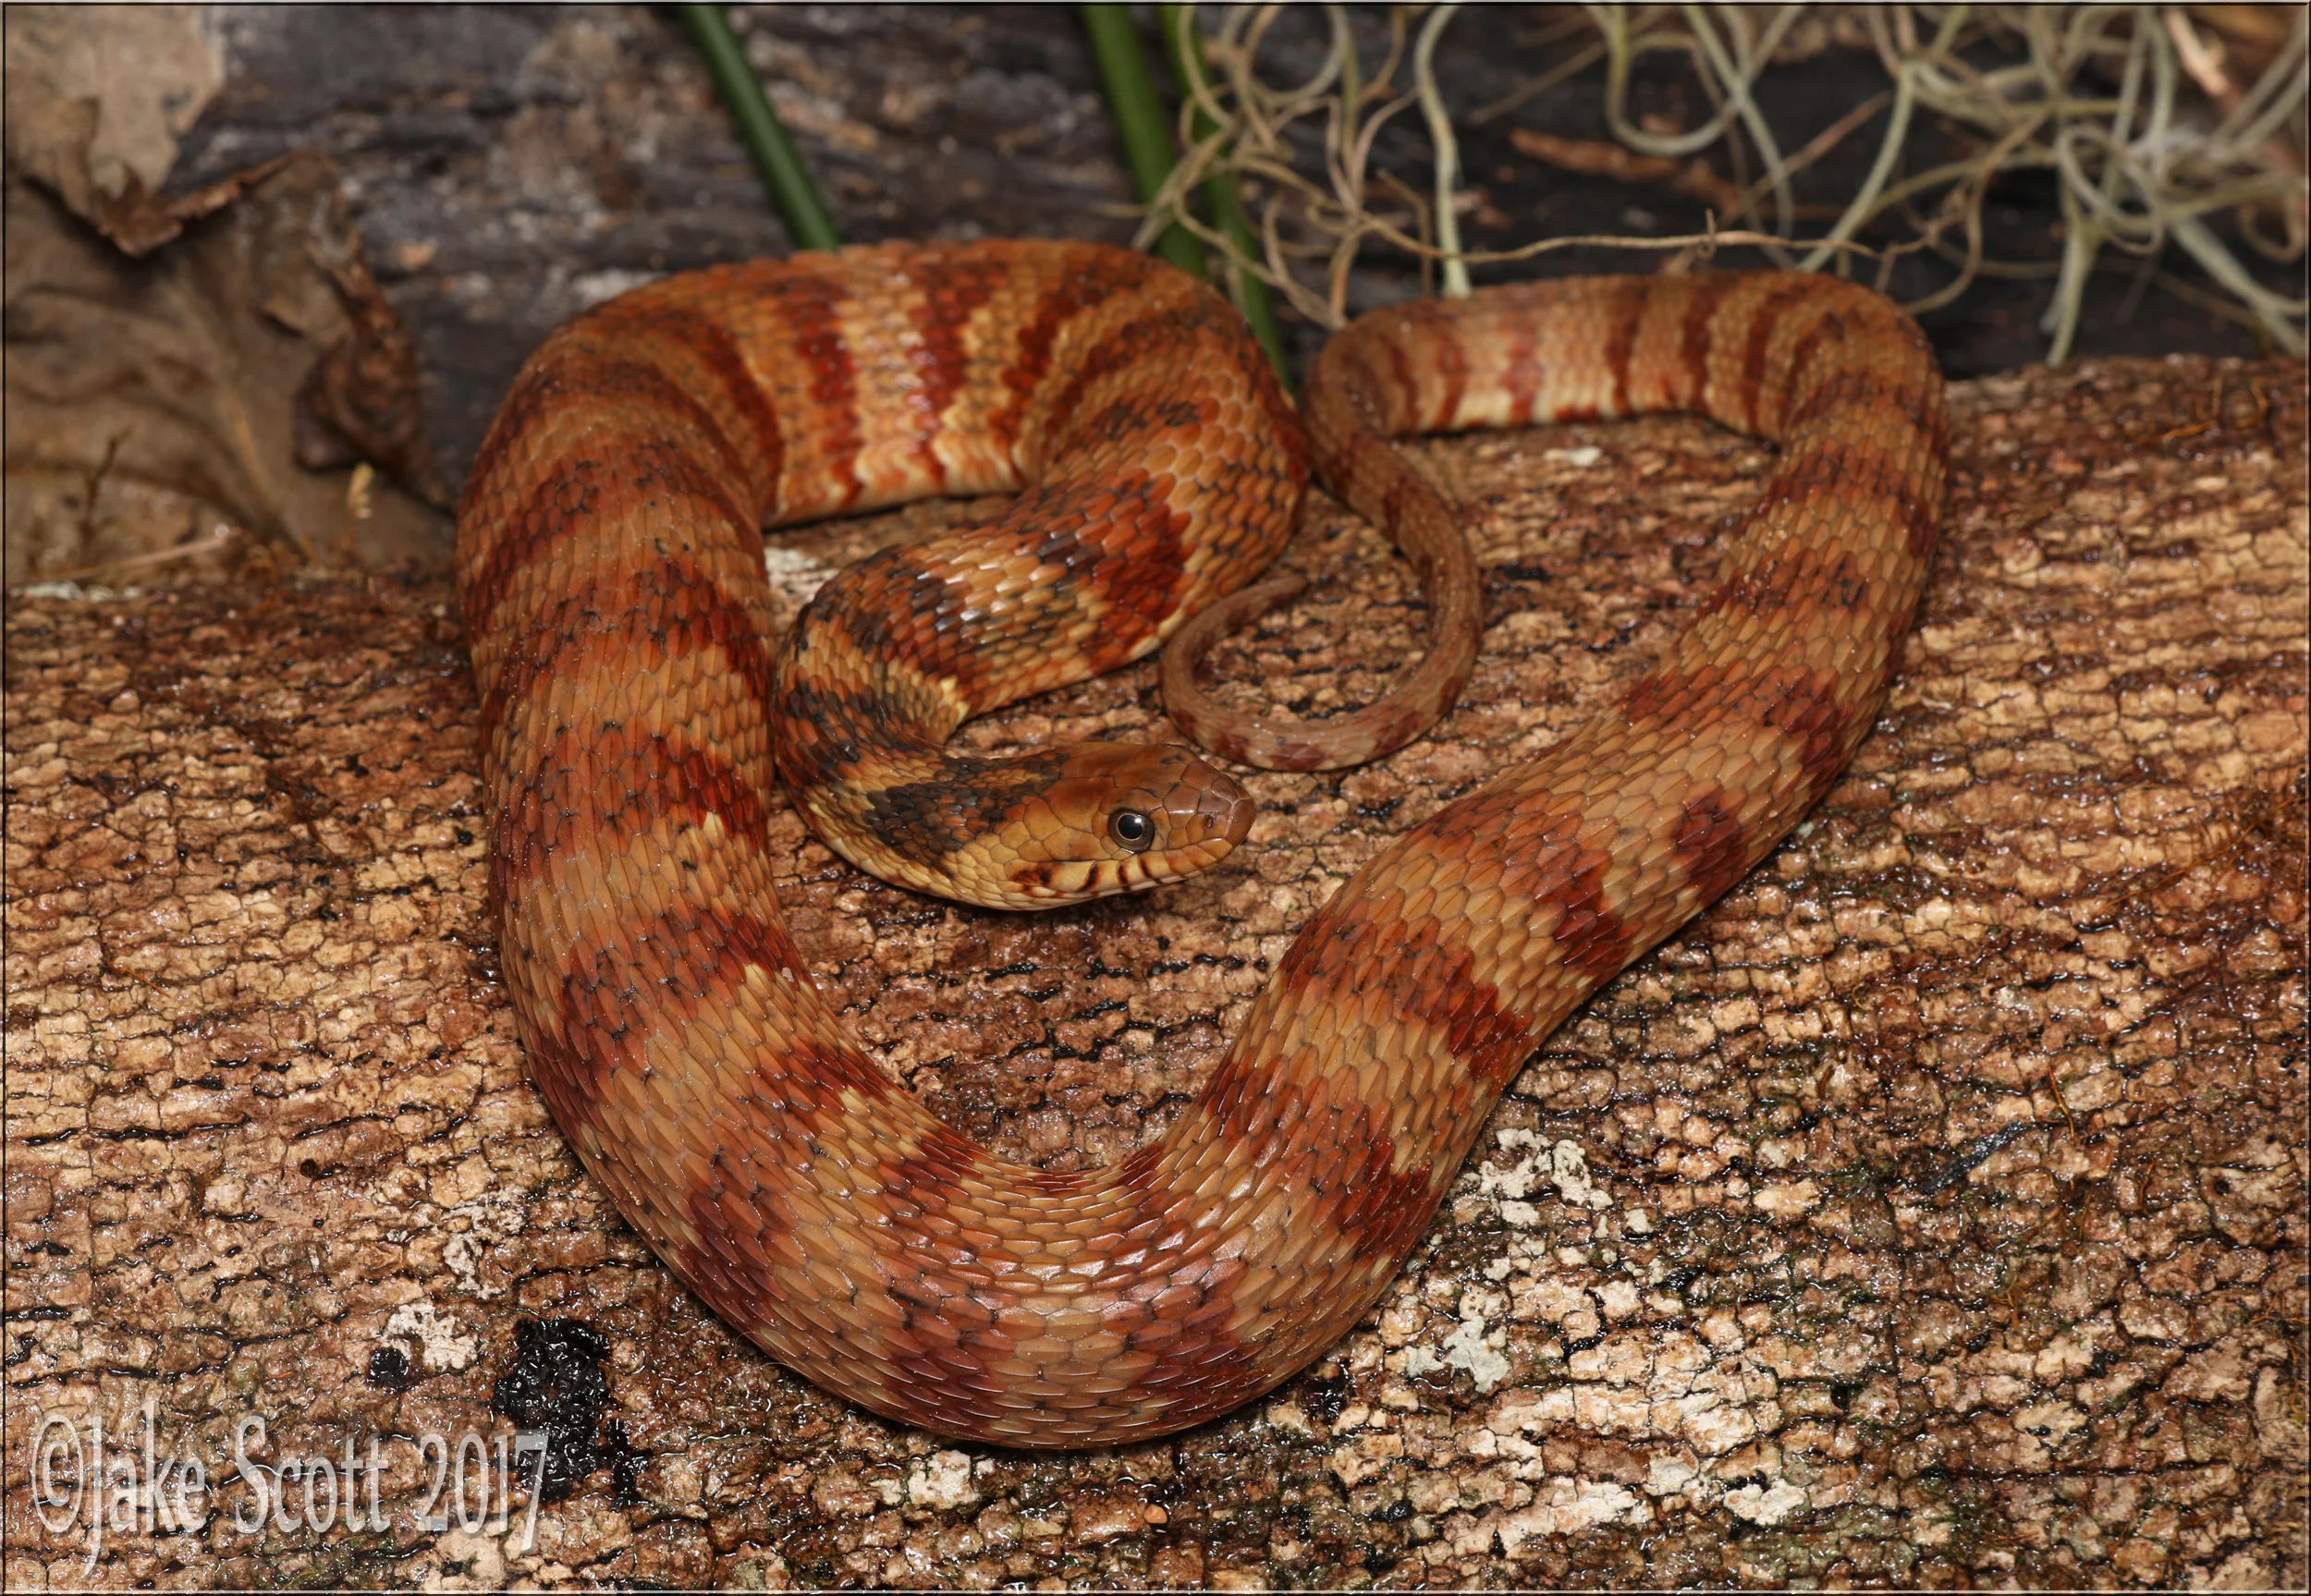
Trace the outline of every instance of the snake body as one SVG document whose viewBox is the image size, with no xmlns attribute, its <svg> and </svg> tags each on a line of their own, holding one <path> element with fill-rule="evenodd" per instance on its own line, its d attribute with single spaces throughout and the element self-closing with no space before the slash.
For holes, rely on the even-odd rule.
<svg viewBox="0 0 2311 1596">
<path fill-rule="evenodd" d="M 483 710 L 491 875 L 505 975 L 539 1089 L 584 1163 L 681 1280 L 779 1361 L 854 1403 L 941 1434 L 1033 1448 L 1141 1441 L 1222 1413 L 1289 1377 L 1351 1329 L 1412 1248 L 1506 1082 L 1572 1006 L 1749 870 L 1831 785 L 1871 723 L 1920 591 L 1942 506 L 1946 430 L 1938 375 L 1915 326 L 1881 298 L 1837 281 L 1775 274 L 1566 280 L 1376 311 L 1336 337 L 1317 362 L 1306 435 L 1326 481 L 1392 528 L 1430 579 L 1439 647 L 1361 741 L 1393 747 L 1409 714 L 1447 702 L 1468 668 L 1441 612 L 1475 603 L 1433 538 L 1437 496 L 1384 441 L 1405 433 L 1686 409 L 1780 442 L 1779 462 L 1689 626 L 1610 711 L 1403 835 L 1348 881 L 1299 933 L 1201 1092 L 1159 1140 L 1108 1168 L 1050 1174 L 1001 1160 L 936 1120 L 861 1052 L 779 921 L 764 837 L 776 760 L 807 813 L 916 815 L 918 858 L 954 853 L 953 814 L 1024 824 L 1058 771 L 995 773 L 997 798 L 951 793 L 936 742 L 966 713 L 1145 654 L 1200 604 L 1255 573 L 1289 532 L 1302 478 L 1302 432 L 1215 295 L 1139 258 L 1089 245 L 989 242 L 851 250 L 673 277 L 608 302 L 556 332 L 524 368 L 483 447 L 460 510 L 459 583 Z M 999 521 L 849 576 L 775 649 L 759 528 L 928 493 L 1024 489 Z M 1177 811 L 1207 849 L 1237 822 L 1216 787 Z M 1235 749 L 1293 762 L 1308 727 L 1241 727 Z"/>
</svg>

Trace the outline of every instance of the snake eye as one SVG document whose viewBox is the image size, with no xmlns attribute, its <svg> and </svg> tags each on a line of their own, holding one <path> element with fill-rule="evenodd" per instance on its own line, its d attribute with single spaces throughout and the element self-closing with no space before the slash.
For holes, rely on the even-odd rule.
<svg viewBox="0 0 2311 1596">
<path fill-rule="evenodd" d="M 1119 844 L 1133 852 L 1144 851 L 1153 841 L 1155 829 L 1149 816 L 1143 812 L 1130 810 L 1119 810 L 1111 817 L 1109 828 L 1112 835 Z"/>
</svg>

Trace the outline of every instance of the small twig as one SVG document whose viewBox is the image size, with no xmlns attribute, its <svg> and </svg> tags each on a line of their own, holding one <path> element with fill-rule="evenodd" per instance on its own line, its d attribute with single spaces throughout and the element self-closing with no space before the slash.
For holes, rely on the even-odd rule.
<svg viewBox="0 0 2311 1596">
<path fill-rule="evenodd" d="M 239 529 L 221 520 L 213 525 L 209 537 L 165 549 L 38 576 L 35 580 L 43 582 L 83 579 L 128 570 L 147 568 L 208 554 L 219 553 L 230 545 L 240 533 Z"/>
<path fill-rule="evenodd" d="M 79 530 L 84 539 L 92 537 L 96 524 L 96 511 L 103 486 L 116 462 L 120 447 L 128 434 L 122 431 L 108 436 L 101 460 L 83 470 L 84 501 L 78 518 Z"/>
</svg>

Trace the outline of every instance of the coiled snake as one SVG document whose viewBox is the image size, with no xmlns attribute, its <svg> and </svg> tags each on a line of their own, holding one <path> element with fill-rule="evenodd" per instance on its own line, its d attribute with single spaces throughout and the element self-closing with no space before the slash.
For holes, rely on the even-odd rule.
<svg viewBox="0 0 2311 1596">
<path fill-rule="evenodd" d="M 483 707 L 490 874 L 506 977 L 540 1091 L 586 1165 L 681 1280 L 779 1361 L 852 1402 L 941 1434 L 1027 1447 L 1143 1440 L 1224 1412 L 1289 1377 L 1352 1327 L 1416 1241 L 1507 1081 L 1571 1008 L 1748 871 L 1829 786 L 1871 724 L 1921 588 L 1942 506 L 1946 429 L 1938 375 L 1917 329 L 1882 298 L 1830 279 L 1774 274 L 1563 280 L 1376 311 L 1333 339 L 1316 363 L 1304 433 L 1233 314 L 1211 290 L 1144 258 L 1085 244 L 992 242 L 864 249 L 684 274 L 628 293 L 558 329 L 527 363 L 476 460 L 459 516 L 460 594 Z M 1241 837 L 1245 815 L 1232 783 L 1189 753 L 1091 745 L 994 768 L 949 759 L 938 745 L 969 714 L 1137 659 L 1267 563 L 1293 528 L 1309 455 L 1334 491 L 1396 533 L 1429 582 L 1435 650 L 1382 704 L 1324 727 L 1229 723 L 1199 700 L 1171 707 L 1228 755 L 1303 766 L 1396 747 L 1449 704 L 1473 658 L 1478 595 L 1451 512 L 1384 436 L 1682 408 L 1780 441 L 1779 461 L 1689 627 L 1610 712 L 1408 831 L 1344 884 L 1297 936 L 1202 1091 L 1160 1140 L 1108 1168 L 1049 1174 L 1000 1160 L 936 1120 L 863 1054 L 804 968 L 774 902 L 764 835 L 776 774 L 833 847 L 905 885 L 950 872 L 977 902 L 1036 904 L 1061 891 L 1125 891 L 1200 869 Z M 775 646 L 760 529 L 923 495 L 1021 491 L 987 527 L 869 558 L 829 585 Z M 1166 679 L 1194 695 L 1184 653 Z"/>
</svg>

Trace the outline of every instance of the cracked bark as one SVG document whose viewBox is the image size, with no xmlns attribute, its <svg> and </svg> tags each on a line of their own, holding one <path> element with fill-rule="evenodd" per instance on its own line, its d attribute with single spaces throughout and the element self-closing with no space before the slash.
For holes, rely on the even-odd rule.
<svg viewBox="0 0 2311 1596">
<path fill-rule="evenodd" d="M 1363 1584 L 2304 1582 L 2305 479 L 2304 367 L 2180 359 L 2029 372 L 1959 387 L 1955 503 L 1925 609 L 1877 732 L 1798 836 L 1548 1039 L 1506 1100 L 1408 1272 L 1353 1337 L 1268 1402 L 1165 1444 L 1051 1462 L 953 1448 L 847 1410 L 755 1355 L 673 1284 L 580 1172 L 525 1081 L 484 924 L 471 688 L 446 580 L 372 579 L 12 602 L 7 640 L 6 1580 L 8 1585 L 537 1582 Z M 1692 421 L 1669 420 L 1423 445 L 1421 454 L 1479 514 L 1491 625 L 1477 676 L 1440 733 L 1365 771 L 1250 778 L 1265 813 L 1238 860 L 1186 887 L 1029 921 L 935 906 L 850 873 L 782 812 L 773 822 L 794 932 L 878 1055 L 970 1134 L 1048 1167 L 1113 1158 L 1161 1130 L 1311 908 L 1390 835 L 1611 701 L 1704 591 L 1718 528 L 1754 495 L 1762 448 Z M 527 1319 L 578 1319 L 606 1337 L 610 1407 L 638 1468 L 599 1468 L 542 1515 L 538 1542 L 417 1532 L 421 1434 L 503 1433 L 490 1405 Z M 1316 708 L 1369 697 L 1417 636 L 1418 604 L 1376 535 L 1330 512 L 1288 556 L 1321 579 L 1301 607 L 1217 656 L 1218 675 Z M 192 1533 L 107 1532 L 92 1571 L 85 1523 L 55 1532 L 35 1512 L 28 1451 L 43 1413 L 132 1434 L 150 1398 L 167 1450 L 201 1455 L 219 1489 Z M 234 1425 L 265 1416 L 272 1459 L 384 1441 L 385 1533 L 238 1532 Z M 964 734 L 984 747 L 1158 725 L 1152 665 L 1008 711 Z M 954 513 L 923 508 L 779 540 L 773 568 L 798 592 L 831 562 Z"/>
</svg>

